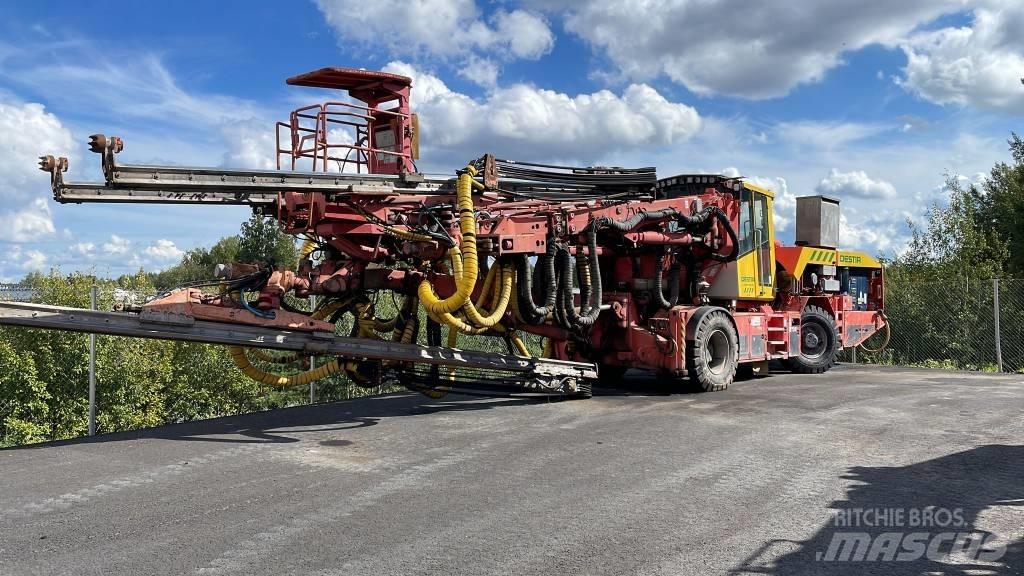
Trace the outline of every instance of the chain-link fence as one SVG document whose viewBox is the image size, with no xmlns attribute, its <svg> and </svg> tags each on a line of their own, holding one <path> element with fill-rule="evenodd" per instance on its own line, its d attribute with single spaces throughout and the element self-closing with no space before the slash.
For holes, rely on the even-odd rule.
<svg viewBox="0 0 1024 576">
<path fill-rule="evenodd" d="M 891 328 L 891 340 L 882 352 L 871 353 L 859 348 L 855 354 L 850 350 L 844 351 L 840 360 L 873 363 L 987 371 L 1024 372 L 1024 279 L 981 280 L 965 279 L 953 281 L 889 283 L 886 293 L 886 312 Z M 880 345 L 884 334 L 879 334 L 865 343 L 870 348 Z"/>
<path fill-rule="evenodd" d="M 32 301 L 36 294 L 36 290 L 29 286 L 18 284 L 0 283 L 0 301 L 27 302 Z"/>
</svg>

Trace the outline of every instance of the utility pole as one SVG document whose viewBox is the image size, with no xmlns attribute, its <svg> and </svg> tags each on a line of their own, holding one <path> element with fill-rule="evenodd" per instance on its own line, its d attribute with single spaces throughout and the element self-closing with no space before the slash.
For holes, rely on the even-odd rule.
<svg viewBox="0 0 1024 576">
<path fill-rule="evenodd" d="M 90 333 L 89 338 L 89 367 L 88 416 L 88 435 L 93 436 L 96 432 L 96 333 Z M 90 289 L 90 304 L 93 311 L 97 310 L 97 287 L 94 283 Z"/>
<path fill-rule="evenodd" d="M 1001 345 L 1000 314 L 999 285 L 999 278 L 993 279 L 993 308 L 994 320 L 995 342 L 995 351 L 997 368 L 999 372 L 1003 372 L 1003 363 Z"/>
<path fill-rule="evenodd" d="M 316 384 L 315 380 L 309 382 L 309 403 L 313 405 L 316 401 Z M 310 295 L 309 300 L 311 313 L 316 311 L 316 295 Z M 316 359 L 315 355 L 311 355 L 310 360 L 310 370 L 315 369 L 316 367 Z"/>
</svg>

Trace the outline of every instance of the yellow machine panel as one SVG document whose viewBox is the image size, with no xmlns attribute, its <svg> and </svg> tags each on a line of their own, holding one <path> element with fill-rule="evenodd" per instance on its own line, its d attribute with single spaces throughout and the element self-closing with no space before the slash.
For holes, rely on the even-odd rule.
<svg viewBox="0 0 1024 576">
<path fill-rule="evenodd" d="M 736 261 L 728 263 L 715 278 L 710 290 L 710 296 L 714 298 L 752 300 L 772 300 L 775 296 L 775 245 L 773 209 L 774 194 L 769 190 L 744 182 L 740 192 L 741 208 L 737 233 L 739 244 L 739 255 Z"/>
</svg>

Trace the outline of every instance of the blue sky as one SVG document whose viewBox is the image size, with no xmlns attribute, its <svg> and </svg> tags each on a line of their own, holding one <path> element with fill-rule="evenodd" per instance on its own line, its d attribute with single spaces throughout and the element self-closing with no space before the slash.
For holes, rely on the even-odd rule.
<svg viewBox="0 0 1024 576">
<path fill-rule="evenodd" d="M 9 2 L 0 26 L 0 131 L 0 280 L 15 280 L 31 270 L 92 270 L 105 275 L 167 267 L 187 250 L 236 232 L 247 211 L 221 207 L 60 206 L 49 200 L 47 176 L 34 168 L 36 156 L 55 152 L 71 157 L 70 179 L 98 179 L 97 158 L 84 147 L 89 134 L 100 132 L 124 137 L 123 161 L 264 168 L 273 162 L 273 122 L 295 107 L 335 96 L 326 92 L 285 86 L 285 77 L 327 65 L 391 70 L 414 77 L 413 105 L 423 121 L 423 169 L 442 173 L 487 151 L 509 158 L 589 164 L 657 165 L 662 176 L 683 172 L 739 173 L 777 191 L 777 219 L 783 239 L 791 238 L 795 195 L 825 193 L 842 198 L 844 244 L 890 255 L 906 246 L 906 219 L 918 219 L 928 205 L 945 200 L 945 173 L 973 180 L 1008 155 L 1005 142 L 1024 112 L 1024 6 L 1012 0 L 834 0 L 830 2 L 650 0 L 508 1 L 467 0 L 266 2 L 253 0 L 198 3 L 49 2 L 46 6 Z"/>
</svg>

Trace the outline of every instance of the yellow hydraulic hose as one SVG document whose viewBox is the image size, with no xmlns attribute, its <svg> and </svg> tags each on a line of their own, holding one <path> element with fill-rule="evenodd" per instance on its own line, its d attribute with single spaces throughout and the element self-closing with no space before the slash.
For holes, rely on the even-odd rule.
<svg viewBox="0 0 1024 576">
<path fill-rule="evenodd" d="M 247 376 L 254 380 L 278 387 L 285 387 L 297 385 L 304 385 L 310 382 L 322 379 L 338 372 L 341 368 L 340 362 L 336 359 L 316 368 L 292 375 L 284 376 L 261 370 L 253 365 L 246 354 L 250 354 L 263 361 L 272 363 L 283 364 L 293 362 L 299 358 L 299 354 L 292 352 L 280 357 L 272 355 L 261 349 L 248 349 L 237 346 L 229 346 L 228 349 L 234 363 Z M 338 309 L 348 304 L 351 299 L 347 299 L 325 305 L 311 315 L 314 319 L 321 319 L 328 316 Z"/>
<path fill-rule="evenodd" d="M 289 352 L 280 356 L 274 355 L 263 349 L 252 348 L 247 350 L 252 356 L 264 362 L 278 364 L 292 364 L 302 356 L 298 352 Z"/>
<path fill-rule="evenodd" d="M 497 327 L 500 320 L 506 312 L 511 296 L 514 276 L 514 272 L 510 266 L 503 266 L 499 272 L 500 276 L 500 281 L 495 292 L 497 296 L 494 300 L 494 308 L 487 316 L 483 316 L 471 301 L 467 301 L 463 308 L 468 319 L 477 326 L 486 328 Z M 480 300 L 482 304 L 486 300 L 483 294 Z M 498 331 L 504 331 L 500 327 Z"/>
<path fill-rule="evenodd" d="M 481 289 L 479 300 L 474 304 L 477 309 L 483 309 L 487 307 L 492 295 L 491 293 L 494 288 L 495 278 L 500 274 L 501 268 L 495 265 L 489 268 L 483 285 Z"/>
<path fill-rule="evenodd" d="M 508 337 L 511 342 L 518 352 L 520 356 L 530 358 L 531 354 L 525 344 L 519 336 L 513 331 L 509 331 Z"/>
<path fill-rule="evenodd" d="M 491 330 L 501 333 L 505 331 L 505 327 L 498 323 L 508 308 L 514 288 L 515 278 L 514 269 L 510 266 L 500 266 L 496 265 L 489 270 L 479 299 L 475 305 L 469 298 L 462 308 L 469 322 L 464 321 L 450 313 L 434 314 L 428 309 L 427 313 L 435 321 L 466 334 L 478 335 Z M 462 277 L 462 263 L 458 255 L 453 255 L 452 270 L 457 283 Z M 493 310 L 485 311 L 486 315 L 479 312 L 489 300 L 494 306 Z M 500 278 L 497 283 L 493 281 Z"/>
<path fill-rule="evenodd" d="M 309 384 L 311 382 L 325 378 L 334 374 L 341 370 L 341 363 L 336 359 L 314 369 L 288 376 L 284 376 L 263 371 L 255 367 L 247 357 L 245 349 L 240 347 L 230 347 L 230 353 L 235 364 L 245 375 L 254 380 L 277 387 L 284 387 Z"/>
<path fill-rule="evenodd" d="M 459 213 L 459 225 L 461 236 L 460 247 L 449 250 L 452 257 L 461 257 L 463 266 L 461 277 L 456 277 L 456 291 L 450 296 L 441 300 L 437 295 L 431 283 L 427 280 L 422 281 L 418 288 L 418 295 L 425 309 L 431 314 L 437 317 L 454 312 L 463 306 L 469 299 L 478 279 L 478 259 L 476 241 L 476 223 L 472 198 L 473 178 L 477 173 L 476 169 L 468 165 L 465 170 L 459 174 L 456 187 L 456 202 Z"/>
<path fill-rule="evenodd" d="M 312 252 L 316 250 L 317 244 L 313 239 L 306 238 L 300 248 L 299 254 L 300 259 L 304 259 L 309 256 Z"/>
</svg>

